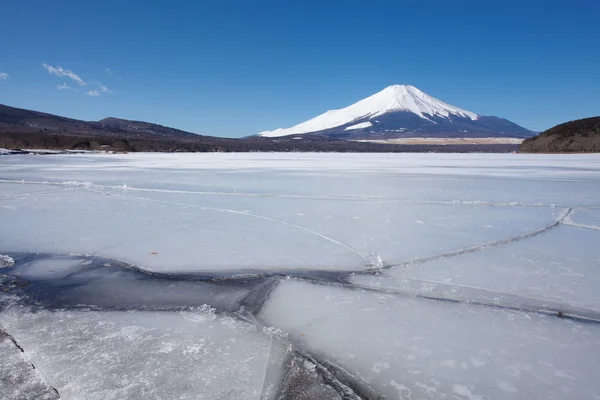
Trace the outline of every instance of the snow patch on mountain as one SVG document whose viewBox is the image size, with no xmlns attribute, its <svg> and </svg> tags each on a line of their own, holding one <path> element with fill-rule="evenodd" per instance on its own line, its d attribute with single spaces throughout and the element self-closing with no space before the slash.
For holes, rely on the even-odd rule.
<svg viewBox="0 0 600 400">
<path fill-rule="evenodd" d="M 456 107 L 430 96 L 413 86 L 407 85 L 392 85 L 377 93 L 343 109 L 331 110 L 312 119 L 287 129 L 277 129 L 273 131 L 266 131 L 259 133 L 260 136 L 269 137 L 275 137 L 306 133 L 316 132 L 341 126 L 366 118 L 372 118 L 392 112 L 409 112 L 415 114 L 424 119 L 429 120 L 427 116 L 448 118 L 455 116 L 476 120 L 480 117 L 476 114 Z"/>
<path fill-rule="evenodd" d="M 372 125 L 372 123 L 368 121 L 367 122 L 359 123 L 345 128 L 344 130 L 348 131 L 349 130 L 361 129 L 369 127 L 373 126 Z"/>
</svg>

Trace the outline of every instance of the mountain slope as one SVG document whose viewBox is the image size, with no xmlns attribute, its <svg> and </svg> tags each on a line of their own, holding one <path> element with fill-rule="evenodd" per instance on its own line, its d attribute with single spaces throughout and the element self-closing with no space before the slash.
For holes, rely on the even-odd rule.
<svg viewBox="0 0 600 400">
<path fill-rule="evenodd" d="M 261 132 L 258 136 L 267 137 L 278 137 L 310 133 L 336 137 L 344 139 L 364 139 L 424 136 L 451 137 L 489 137 L 493 136 L 510 137 L 531 137 L 532 132 L 507 120 L 495 117 L 481 116 L 474 113 L 451 105 L 429 95 L 410 85 L 392 85 L 375 94 L 345 108 L 337 110 L 331 110 L 312 119 L 290 128 Z"/>
<path fill-rule="evenodd" d="M 9 132 L 13 133 L 24 132 L 30 133 L 35 132 L 55 133 L 69 135 L 101 135 L 125 137 L 169 138 L 182 137 L 194 138 L 200 135 L 150 123 L 113 118 L 107 118 L 100 121 L 85 121 L 73 119 L 41 112 L 0 105 L 0 132 Z"/>
<path fill-rule="evenodd" d="M 522 152 L 540 152 L 544 153 L 567 152 L 600 152 L 600 117 L 592 117 L 568 122 L 556 126 L 545 131 L 534 137 L 527 139 L 520 145 L 519 150 Z"/>
<path fill-rule="evenodd" d="M 158 137 L 196 137 L 196 134 L 156 124 L 141 121 L 137 121 L 108 117 L 97 122 L 104 128 L 111 130 L 117 130 L 134 134 L 149 134 Z"/>
</svg>

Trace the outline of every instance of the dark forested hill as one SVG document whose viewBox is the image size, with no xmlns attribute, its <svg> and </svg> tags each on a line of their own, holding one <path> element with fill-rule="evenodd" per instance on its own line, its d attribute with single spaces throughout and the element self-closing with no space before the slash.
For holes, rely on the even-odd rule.
<svg viewBox="0 0 600 400">
<path fill-rule="evenodd" d="M 519 148 L 520 152 L 540 152 L 544 153 L 567 152 L 600 152 L 600 117 L 592 117 L 568 122 L 558 125 L 543 132 L 536 136 L 523 141 Z"/>
<path fill-rule="evenodd" d="M 108 118 L 98 121 L 83 121 L 35 111 L 0 105 L 0 133 L 38 133 L 59 134 L 75 136 L 88 136 L 92 135 L 115 136 L 122 138 L 190 138 L 197 139 L 200 135 L 151 123 L 114 118 Z"/>
</svg>

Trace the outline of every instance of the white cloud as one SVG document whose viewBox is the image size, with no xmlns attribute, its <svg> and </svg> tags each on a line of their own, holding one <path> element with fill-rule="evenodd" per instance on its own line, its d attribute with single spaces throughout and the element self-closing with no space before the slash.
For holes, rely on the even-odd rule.
<svg viewBox="0 0 600 400">
<path fill-rule="evenodd" d="M 1 72 L 0 73 L 0 80 L 7 80 L 9 78 L 9 74 Z"/>
<path fill-rule="evenodd" d="M 112 70 L 110 68 L 106 67 L 104 70 L 107 74 L 112 75 Z"/>
<path fill-rule="evenodd" d="M 59 66 L 55 67 L 49 65 L 43 62 L 43 66 L 50 74 L 61 77 L 67 77 L 71 79 L 79 85 L 84 86 L 96 85 L 98 89 L 91 89 L 84 93 L 87 95 L 96 97 L 101 95 L 101 93 L 112 93 L 113 91 L 108 88 L 108 87 L 97 81 L 85 81 L 71 70 L 67 70 Z M 78 91 L 74 88 L 65 83 L 56 86 L 56 90 L 73 90 Z M 105 71 L 111 75 L 112 71 L 110 68 L 105 68 Z"/>
<path fill-rule="evenodd" d="M 113 92 L 104 85 L 99 82 L 93 82 L 98 85 L 100 92 L 105 93 L 111 93 Z"/>
<path fill-rule="evenodd" d="M 56 88 L 58 90 L 76 90 L 68 85 L 69 84 L 64 83 L 63 84 L 57 85 Z"/>
<path fill-rule="evenodd" d="M 53 67 L 45 63 L 43 63 L 43 67 L 47 69 L 50 74 L 61 77 L 68 77 L 81 86 L 82 86 L 86 85 L 85 81 L 78 76 L 73 71 L 64 69 L 61 66 Z"/>
</svg>

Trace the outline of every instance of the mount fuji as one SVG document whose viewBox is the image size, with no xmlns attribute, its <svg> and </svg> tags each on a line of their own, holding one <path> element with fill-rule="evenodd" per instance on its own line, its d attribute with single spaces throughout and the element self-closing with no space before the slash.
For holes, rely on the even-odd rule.
<svg viewBox="0 0 600 400">
<path fill-rule="evenodd" d="M 466 138 L 498 137 L 513 138 L 527 138 L 535 135 L 535 133 L 512 122 L 505 119 L 491 116 L 484 116 L 453 106 L 431 96 L 410 85 L 392 85 L 377 93 L 345 108 L 328 111 L 312 119 L 289 128 L 260 132 L 258 136 L 271 138 L 306 134 L 353 140 L 366 139 L 386 139 L 412 137 Z"/>
</svg>

